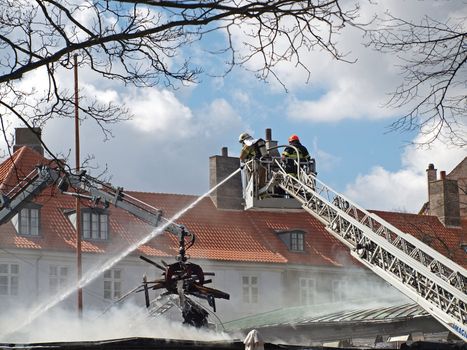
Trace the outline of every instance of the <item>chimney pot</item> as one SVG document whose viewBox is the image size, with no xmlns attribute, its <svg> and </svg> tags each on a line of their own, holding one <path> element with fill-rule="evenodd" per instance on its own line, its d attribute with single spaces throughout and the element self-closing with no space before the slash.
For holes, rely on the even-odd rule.
<svg viewBox="0 0 467 350">
<path fill-rule="evenodd" d="M 271 141 L 272 139 L 272 132 L 271 128 L 266 128 L 266 141 Z"/>
<path fill-rule="evenodd" d="M 437 168 L 436 170 L 433 163 L 430 163 L 426 171 L 427 175 L 428 199 L 430 202 L 431 194 L 430 187 L 431 189 L 430 183 L 436 181 L 437 179 Z"/>
<path fill-rule="evenodd" d="M 446 171 L 440 171 L 440 176 L 441 180 L 445 180 L 446 178 Z"/>
<path fill-rule="evenodd" d="M 228 155 L 228 148 L 226 147 L 222 147 L 221 151 L 221 155 L 224 157 L 227 157 Z"/>
</svg>

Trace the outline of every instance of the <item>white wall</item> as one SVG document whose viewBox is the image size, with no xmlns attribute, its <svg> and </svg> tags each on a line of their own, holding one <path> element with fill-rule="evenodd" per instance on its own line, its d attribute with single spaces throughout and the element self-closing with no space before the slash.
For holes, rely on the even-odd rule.
<svg viewBox="0 0 467 350">
<path fill-rule="evenodd" d="M 299 304 L 297 297 L 290 297 L 298 294 L 298 276 L 313 276 L 318 282 L 322 295 L 317 299 L 317 303 L 325 303 L 330 301 L 332 292 L 329 288 L 333 279 L 349 278 L 354 281 L 353 286 L 348 288 L 349 295 L 359 295 L 362 291 L 357 287 L 362 286 L 365 292 L 365 297 L 372 298 L 392 292 L 392 288 L 385 287 L 381 282 L 361 270 L 334 268 L 307 267 L 265 264 L 200 261 L 191 260 L 191 262 L 199 264 L 205 272 L 214 272 L 213 282 L 207 286 L 223 291 L 230 294 L 230 300 L 216 299 L 217 310 L 216 315 L 224 322 L 259 313 Z M 19 263 L 19 296 L 0 296 L 0 307 L 2 311 L 13 310 L 24 312 L 26 316 L 29 311 L 41 304 L 55 305 L 57 299 L 49 292 L 49 265 L 68 266 L 70 287 L 60 292 L 70 294 L 57 306 L 69 309 L 76 309 L 77 302 L 76 289 L 76 254 L 55 252 L 40 252 L 24 249 L 16 250 L 0 251 L 0 263 Z M 113 267 L 122 270 L 122 296 L 142 283 L 143 275 L 147 274 L 148 280 L 161 277 L 160 270 L 134 256 L 128 256 Z M 84 311 L 101 312 L 114 303 L 104 299 L 103 277 L 101 273 L 96 279 L 83 288 Z M 256 276 L 258 280 L 258 303 L 243 302 L 242 283 L 242 276 Z M 83 254 L 83 275 L 86 276 L 89 271 L 97 271 L 103 267 L 102 255 Z M 137 293 L 127 299 L 141 306 L 144 313 L 144 293 Z M 170 264 L 174 259 L 164 259 Z M 213 317 L 209 317 L 212 322 L 218 321 Z M 205 301 L 200 302 L 210 309 Z M 151 292 L 151 297 L 155 296 L 156 292 Z M 285 278 L 288 270 L 289 279 Z M 197 302 L 201 301 L 193 297 Z"/>
</svg>

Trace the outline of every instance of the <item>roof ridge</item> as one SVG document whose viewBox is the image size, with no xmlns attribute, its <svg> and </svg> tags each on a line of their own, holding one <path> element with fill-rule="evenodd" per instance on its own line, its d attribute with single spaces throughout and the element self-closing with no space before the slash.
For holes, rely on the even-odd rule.
<svg viewBox="0 0 467 350">
<path fill-rule="evenodd" d="M 393 214 L 402 215 L 408 215 L 419 216 L 422 214 L 415 213 L 403 212 L 397 211 L 381 210 L 377 210 L 369 209 L 368 211 L 372 213 L 377 214 L 378 212 L 383 213 Z M 432 215 L 423 215 L 426 216 L 434 216 Z"/>
<path fill-rule="evenodd" d="M 184 197 L 193 197 L 197 198 L 202 196 L 204 195 L 188 194 L 175 193 L 163 192 L 159 192 L 143 191 L 137 190 L 127 189 L 123 191 L 141 194 L 151 194 L 166 195 Z"/>
</svg>

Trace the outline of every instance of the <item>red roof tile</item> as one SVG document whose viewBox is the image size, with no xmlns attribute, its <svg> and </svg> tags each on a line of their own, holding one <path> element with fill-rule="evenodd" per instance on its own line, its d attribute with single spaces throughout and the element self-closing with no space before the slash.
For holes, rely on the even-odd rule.
<svg viewBox="0 0 467 350">
<path fill-rule="evenodd" d="M 371 211 L 404 232 L 412 235 L 423 242 L 463 267 L 467 268 L 467 263 L 466 254 L 461 245 L 467 243 L 467 219 L 461 220 L 461 227 L 445 227 L 436 216 L 401 213 L 378 211 Z"/>
</svg>

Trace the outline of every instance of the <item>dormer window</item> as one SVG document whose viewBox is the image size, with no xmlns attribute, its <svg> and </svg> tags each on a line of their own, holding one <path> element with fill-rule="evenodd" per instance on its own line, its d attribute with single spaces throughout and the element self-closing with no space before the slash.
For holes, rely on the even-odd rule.
<svg viewBox="0 0 467 350">
<path fill-rule="evenodd" d="M 28 203 L 24 208 L 20 210 L 18 214 L 13 217 L 12 222 L 18 234 L 28 236 L 39 236 L 40 230 L 40 210 L 41 206 L 33 203 Z"/>
<path fill-rule="evenodd" d="M 287 246 L 290 251 L 299 252 L 303 252 L 304 250 L 304 244 L 305 232 L 301 230 L 291 230 L 289 231 L 282 231 L 278 232 L 278 234 L 281 239 Z"/>
<path fill-rule="evenodd" d="M 295 231 L 290 233 L 290 250 L 295 251 L 304 251 L 304 232 L 299 231 Z"/>
<path fill-rule="evenodd" d="M 109 237 L 109 219 L 107 211 L 102 209 L 96 208 L 81 208 L 81 231 L 83 239 L 92 240 L 107 240 Z M 75 228 L 76 228 L 76 211 L 66 211 L 65 213 Z"/>
<path fill-rule="evenodd" d="M 84 239 L 103 240 L 107 240 L 109 236 L 108 233 L 108 214 L 101 210 L 93 209 L 89 210 L 84 208 L 82 211 L 82 236 Z"/>
</svg>

